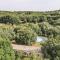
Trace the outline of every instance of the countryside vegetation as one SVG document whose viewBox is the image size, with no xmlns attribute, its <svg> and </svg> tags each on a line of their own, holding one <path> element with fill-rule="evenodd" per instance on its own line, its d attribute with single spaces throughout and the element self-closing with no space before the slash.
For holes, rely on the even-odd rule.
<svg viewBox="0 0 60 60">
<path fill-rule="evenodd" d="M 12 12 L 8 11 L 0 11 L 0 60 L 60 60 L 60 10 L 55 10 L 57 11 L 51 11 L 41 12 L 25 11 L 16 11 Z M 28 54 L 26 55 L 27 54 L 23 51 L 17 51 L 14 49 L 13 49 L 12 45 L 12 41 L 16 41 L 14 42 L 18 45 L 33 46 L 31 45 L 37 44 L 37 46 L 39 46 L 41 50 L 41 52 L 39 51 L 38 50 L 39 54 L 36 54 L 34 51 L 30 52 L 29 56 Z M 49 38 L 47 39 L 49 40 L 47 40 L 43 42 L 36 42 L 37 38 L 37 36 L 41 36 Z"/>
</svg>

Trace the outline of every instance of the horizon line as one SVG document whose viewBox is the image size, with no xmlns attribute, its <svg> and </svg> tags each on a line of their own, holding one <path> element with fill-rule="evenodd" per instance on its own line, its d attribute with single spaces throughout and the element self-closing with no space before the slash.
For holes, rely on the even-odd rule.
<svg viewBox="0 0 60 60">
<path fill-rule="evenodd" d="M 48 10 L 2 10 L 4 9 L 0 10 L 1 11 L 7 11 L 14 12 L 23 11 L 21 12 L 25 11 L 26 13 L 26 11 L 37 12 L 45 12 L 52 11 L 56 11 L 60 10 L 60 9 Z"/>
</svg>

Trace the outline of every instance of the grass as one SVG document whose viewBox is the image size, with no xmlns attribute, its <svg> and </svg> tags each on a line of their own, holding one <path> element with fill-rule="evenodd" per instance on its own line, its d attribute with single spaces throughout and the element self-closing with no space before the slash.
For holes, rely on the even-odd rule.
<svg viewBox="0 0 60 60">
<path fill-rule="evenodd" d="M 41 47 L 41 46 L 40 42 L 37 42 L 31 45 L 36 46 Z"/>
</svg>

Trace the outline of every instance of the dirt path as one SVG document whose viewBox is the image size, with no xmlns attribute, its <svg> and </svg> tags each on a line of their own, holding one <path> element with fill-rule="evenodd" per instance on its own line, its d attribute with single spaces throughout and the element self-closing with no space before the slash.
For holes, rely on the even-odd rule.
<svg viewBox="0 0 60 60">
<path fill-rule="evenodd" d="M 24 50 L 28 51 L 35 50 L 41 50 L 41 48 L 40 47 L 32 46 L 28 46 L 22 45 L 12 44 L 13 49 L 18 50 L 23 50 L 24 52 Z"/>
</svg>

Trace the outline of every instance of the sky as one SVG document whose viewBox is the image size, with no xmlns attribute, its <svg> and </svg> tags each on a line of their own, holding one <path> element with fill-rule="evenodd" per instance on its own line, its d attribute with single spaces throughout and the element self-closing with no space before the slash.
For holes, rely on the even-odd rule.
<svg viewBox="0 0 60 60">
<path fill-rule="evenodd" d="M 11 11 L 47 11 L 56 10 L 60 9 L 60 0 L 0 0 L 0 10 Z"/>
</svg>

